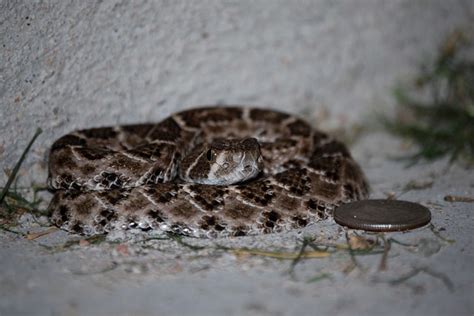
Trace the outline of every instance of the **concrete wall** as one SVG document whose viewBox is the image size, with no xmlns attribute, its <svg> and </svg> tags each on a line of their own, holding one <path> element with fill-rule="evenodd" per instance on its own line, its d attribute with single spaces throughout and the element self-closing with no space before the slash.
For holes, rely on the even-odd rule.
<svg viewBox="0 0 474 316">
<path fill-rule="evenodd" d="M 400 0 L 380 1 L 271 1 L 14 1 L 2 0 L 0 8 L 0 168 L 12 168 L 37 126 L 44 130 L 20 172 L 23 181 L 45 181 L 47 149 L 56 138 L 73 129 L 112 124 L 160 120 L 172 112 L 195 105 L 220 103 L 263 105 L 294 112 L 314 114 L 323 106 L 329 109 L 338 123 L 359 120 L 376 106 L 390 105 L 390 89 L 396 81 L 412 74 L 421 60 L 432 55 L 442 38 L 456 27 L 465 27 L 474 21 L 474 1 L 427 1 Z M 7 179 L 3 174 L 0 183 Z"/>
</svg>

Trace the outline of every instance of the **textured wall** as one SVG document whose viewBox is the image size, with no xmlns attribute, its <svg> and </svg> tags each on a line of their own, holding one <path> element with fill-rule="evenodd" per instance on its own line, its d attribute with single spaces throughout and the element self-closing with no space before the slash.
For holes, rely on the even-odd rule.
<svg viewBox="0 0 474 316">
<path fill-rule="evenodd" d="M 216 103 L 264 105 L 297 113 L 312 113 L 323 105 L 329 108 L 338 122 L 359 120 L 378 104 L 390 104 L 389 91 L 396 80 L 413 73 L 418 62 L 433 53 L 440 40 L 452 29 L 474 20 L 474 1 L 427 1 L 398 0 L 382 1 L 166 1 L 14 1 L 2 0 L 0 4 L 0 159 L 2 168 L 12 167 L 38 126 L 44 130 L 21 171 L 23 180 L 43 181 L 46 176 L 47 149 L 54 139 L 73 129 L 102 125 L 158 120 L 177 110 L 195 105 Z M 0 183 L 5 181 L 3 174 Z"/>
</svg>

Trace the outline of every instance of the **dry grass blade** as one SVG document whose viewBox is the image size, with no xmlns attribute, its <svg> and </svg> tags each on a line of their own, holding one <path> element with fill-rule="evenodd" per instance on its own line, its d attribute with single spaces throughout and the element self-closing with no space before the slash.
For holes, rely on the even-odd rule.
<svg viewBox="0 0 474 316">
<path fill-rule="evenodd" d="M 238 249 L 230 249 L 230 251 L 237 255 L 254 255 L 273 258 L 287 260 L 303 259 L 316 258 L 323 258 L 327 257 L 331 255 L 331 253 L 326 251 L 310 251 L 299 253 L 301 252 L 293 253 L 295 252 L 287 253 L 289 252 L 268 251 L 256 249 L 251 249 L 242 248 Z"/>
<path fill-rule="evenodd" d="M 30 233 L 26 235 L 26 239 L 29 240 L 34 240 L 38 238 L 49 234 L 54 232 L 58 230 L 58 228 L 56 227 L 49 227 L 48 229 L 38 232 L 34 233 Z"/>
</svg>

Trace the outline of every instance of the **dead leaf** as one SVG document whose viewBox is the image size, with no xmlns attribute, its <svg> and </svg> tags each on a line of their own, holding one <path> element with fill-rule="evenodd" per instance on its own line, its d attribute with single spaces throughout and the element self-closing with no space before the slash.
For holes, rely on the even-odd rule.
<svg viewBox="0 0 474 316">
<path fill-rule="evenodd" d="M 79 246 L 82 247 L 86 247 L 90 245 L 90 242 L 89 241 L 85 239 L 81 239 L 80 241 L 79 239 Z"/>
<path fill-rule="evenodd" d="M 371 248 L 372 246 L 372 242 L 368 240 L 361 236 L 353 235 L 349 237 L 349 244 L 351 249 L 354 250 L 366 250 Z"/>
</svg>

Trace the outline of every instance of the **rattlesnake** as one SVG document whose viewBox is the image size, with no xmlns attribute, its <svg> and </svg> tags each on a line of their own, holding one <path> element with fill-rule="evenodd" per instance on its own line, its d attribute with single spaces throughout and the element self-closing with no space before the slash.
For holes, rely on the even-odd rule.
<svg viewBox="0 0 474 316">
<path fill-rule="evenodd" d="M 50 204 L 51 219 L 54 224 L 70 232 L 89 235 L 106 233 L 118 229 L 152 229 L 200 237 L 237 236 L 284 231 L 305 226 L 329 217 L 335 207 L 343 203 L 366 198 L 368 194 L 368 185 L 362 172 L 344 144 L 313 128 L 300 118 L 277 111 L 257 108 L 213 106 L 187 110 L 173 115 L 157 124 L 142 124 L 80 130 L 61 137 L 52 146 L 49 158 L 49 187 L 56 192 Z"/>
</svg>

